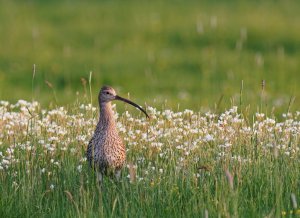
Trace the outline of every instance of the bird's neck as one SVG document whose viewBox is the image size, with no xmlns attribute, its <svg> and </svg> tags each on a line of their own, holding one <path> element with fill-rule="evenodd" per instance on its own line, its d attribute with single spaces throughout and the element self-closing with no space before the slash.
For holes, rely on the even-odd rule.
<svg viewBox="0 0 300 218">
<path fill-rule="evenodd" d="M 115 127 L 114 111 L 113 113 L 112 107 L 110 102 L 101 102 L 100 105 L 100 113 L 99 124 L 103 127 Z"/>
</svg>

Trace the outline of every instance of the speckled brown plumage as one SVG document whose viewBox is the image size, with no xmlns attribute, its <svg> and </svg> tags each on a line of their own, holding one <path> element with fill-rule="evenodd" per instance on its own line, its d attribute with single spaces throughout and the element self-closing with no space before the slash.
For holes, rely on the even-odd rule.
<svg viewBox="0 0 300 218">
<path fill-rule="evenodd" d="M 100 109 L 100 114 L 99 121 L 96 127 L 94 134 L 89 142 L 86 155 L 89 162 L 92 167 L 99 173 L 98 176 L 99 181 L 103 180 L 102 179 L 102 175 L 105 175 L 109 173 L 115 173 L 117 179 L 120 175 L 120 171 L 124 164 L 126 159 L 126 150 L 123 141 L 120 137 L 117 130 L 113 112 L 111 105 L 111 100 L 120 100 L 133 105 L 143 111 L 146 115 L 148 117 L 147 113 L 139 106 L 132 102 L 117 95 L 114 89 L 108 86 L 103 86 L 100 91 L 98 98 Z"/>
</svg>

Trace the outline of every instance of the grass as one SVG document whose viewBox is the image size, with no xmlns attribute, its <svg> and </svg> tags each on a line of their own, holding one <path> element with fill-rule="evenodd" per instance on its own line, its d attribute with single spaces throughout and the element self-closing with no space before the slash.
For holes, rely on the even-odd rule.
<svg viewBox="0 0 300 218">
<path fill-rule="evenodd" d="M 202 1 L 111 1 L 34 1 L 0 0 L 0 100 L 0 112 L 0 217 L 282 217 L 299 217 L 299 180 L 300 176 L 299 135 L 299 81 L 300 18 L 299 14 L 300 4 L 296 1 Z M 147 120 L 126 106 L 118 104 L 118 111 L 130 111 L 119 114 L 118 127 L 127 147 L 128 166 L 124 166 L 120 183 L 105 178 L 103 190 L 99 187 L 84 157 L 86 145 L 94 129 L 98 114 L 96 107 L 97 90 L 104 84 L 112 85 L 124 97 L 130 94 L 130 98 L 139 103 L 146 102 L 152 120 Z"/>
<path fill-rule="evenodd" d="M 218 114 L 211 113 L 201 114 L 188 110 L 175 112 L 170 110 L 160 111 L 154 108 L 148 107 L 151 121 L 128 112 L 119 115 L 118 129 L 127 146 L 127 164 L 124 168 L 120 183 L 105 177 L 102 189 L 98 186 L 95 175 L 86 162 L 85 155 L 86 145 L 93 131 L 96 120 L 97 110 L 89 105 L 79 104 L 65 108 L 44 109 L 37 103 L 19 101 L 16 105 L 1 101 L 0 112 L 1 145 L 0 150 L 0 217 L 157 217 L 203 217 L 207 216 L 216 217 L 267 217 L 296 217 L 299 210 L 291 200 L 292 195 L 299 203 L 299 181 L 300 175 L 299 160 L 299 112 L 284 114 L 285 120 L 281 122 L 262 113 L 253 114 L 253 122 L 246 119 L 239 113 L 237 106 Z"/>
<path fill-rule="evenodd" d="M 220 105 L 221 109 L 230 108 L 233 104 L 237 104 L 241 81 L 244 81 L 244 105 L 259 105 L 260 85 L 262 79 L 266 81 L 266 101 L 270 111 L 274 106 L 279 114 L 286 110 L 289 100 L 293 96 L 299 97 L 299 44 L 300 32 L 298 26 L 300 4 L 296 1 L 265 1 L 261 3 L 245 1 L 165 1 L 161 2 L 133 1 L 122 2 L 118 1 L 92 1 L 88 2 L 74 1 L 51 1 L 51 3 L 42 1 L 4 1 L 0 2 L 0 17 L 1 21 L 0 38 L 2 42 L 0 53 L 0 98 L 10 101 L 38 99 L 45 107 L 56 100 L 59 105 L 71 104 L 76 98 L 76 92 L 84 93 L 81 77 L 87 80 L 91 71 L 93 72 L 93 90 L 97 90 L 104 84 L 109 84 L 125 95 L 130 92 L 138 102 L 145 102 L 158 108 L 165 104 L 174 109 L 178 107 L 204 111 L 213 107 L 223 95 Z M 50 95 L 51 91 L 45 81 L 50 82 L 55 90 L 57 99 Z M 36 64 L 36 73 L 32 90 L 32 66 Z M 293 107 L 299 108 L 299 101 L 295 101 Z M 257 110 L 253 107 L 252 112 Z"/>
</svg>

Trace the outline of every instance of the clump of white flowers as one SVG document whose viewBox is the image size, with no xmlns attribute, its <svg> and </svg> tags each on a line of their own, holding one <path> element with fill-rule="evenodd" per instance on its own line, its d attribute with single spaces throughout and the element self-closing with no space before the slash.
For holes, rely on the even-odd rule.
<svg viewBox="0 0 300 218">
<path fill-rule="evenodd" d="M 128 161 L 138 165 L 136 172 L 137 181 L 151 180 L 151 174 L 162 177 L 167 170 L 161 164 L 169 162 L 175 165 L 176 170 L 184 169 L 189 162 L 197 163 L 208 156 L 215 161 L 228 160 L 240 163 L 240 164 L 252 162 L 251 152 L 237 153 L 241 148 L 245 151 L 251 151 L 255 147 L 264 155 L 274 153 L 274 149 L 289 158 L 293 158 L 299 155 L 300 125 L 299 117 L 300 112 L 284 114 L 282 123 L 262 113 L 256 113 L 253 118 L 253 122 L 249 122 L 238 112 L 237 107 L 233 107 L 221 114 L 216 114 L 209 112 L 203 114 L 190 110 L 185 110 L 181 112 L 175 112 L 169 109 L 161 111 L 149 106 L 147 110 L 151 119 L 140 116 L 134 116 L 127 111 L 121 114 L 116 113 L 117 127 L 127 147 Z M 97 108 L 90 105 L 80 105 L 77 111 L 70 112 L 64 107 L 53 109 L 42 109 L 38 102 L 29 102 L 20 99 L 15 105 L 5 101 L 0 101 L 0 174 L 11 173 L 10 169 L 24 161 L 30 163 L 29 157 L 39 156 L 39 174 L 50 179 L 55 176 L 55 169 L 63 167 L 64 156 L 70 156 L 78 161 L 73 170 L 84 174 L 84 165 L 86 164 L 85 149 L 97 123 Z M 50 184 L 50 189 L 54 190 L 54 185 Z M 26 166 L 30 170 L 30 164 Z"/>
</svg>

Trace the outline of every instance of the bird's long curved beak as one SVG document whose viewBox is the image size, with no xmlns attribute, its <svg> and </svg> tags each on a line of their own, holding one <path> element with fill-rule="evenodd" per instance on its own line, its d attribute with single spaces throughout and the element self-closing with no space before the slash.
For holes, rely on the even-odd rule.
<svg viewBox="0 0 300 218">
<path fill-rule="evenodd" d="M 116 100 L 120 100 L 124 102 L 132 105 L 140 110 L 145 114 L 148 119 L 149 117 L 149 116 L 144 109 L 135 103 L 125 98 L 121 97 L 117 95 L 115 97 Z"/>
</svg>

